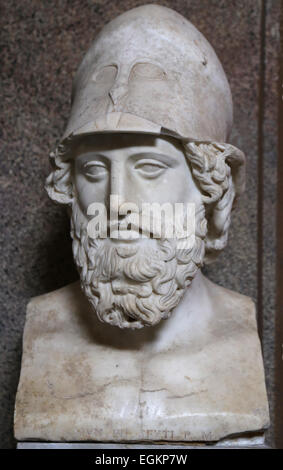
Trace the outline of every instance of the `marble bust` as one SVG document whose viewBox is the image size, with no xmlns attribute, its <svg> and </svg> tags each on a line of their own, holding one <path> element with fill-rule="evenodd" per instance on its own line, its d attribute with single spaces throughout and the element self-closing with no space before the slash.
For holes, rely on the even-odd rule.
<svg viewBox="0 0 283 470">
<path fill-rule="evenodd" d="M 66 206 L 70 212 L 74 259 L 80 274 L 80 282 L 32 299 L 28 306 L 23 345 L 23 358 L 15 412 L 15 435 L 18 440 L 79 441 L 216 441 L 225 437 L 262 431 L 268 426 L 269 418 L 260 343 L 258 337 L 254 303 L 250 298 L 216 285 L 202 274 L 201 266 L 214 260 L 227 243 L 231 212 L 245 184 L 245 157 L 242 151 L 227 143 L 232 125 L 232 98 L 227 78 L 215 53 L 204 37 L 189 21 L 173 10 L 156 5 L 145 5 L 126 12 L 107 24 L 95 39 L 83 60 L 74 79 L 71 114 L 66 130 L 56 150 L 51 155 L 53 169 L 46 182 L 46 188 L 51 199 Z M 181 241 L 175 236 L 165 236 L 162 230 L 171 226 L 167 216 L 158 227 L 151 214 L 138 225 L 143 204 L 155 204 L 159 207 L 194 205 L 194 237 L 185 232 Z M 93 202 L 103 207 L 107 222 L 103 235 L 95 236 L 90 227 L 96 212 L 91 210 Z M 183 208 L 172 225 L 185 224 Z M 114 195 L 117 209 L 114 215 L 111 199 Z"/>
</svg>

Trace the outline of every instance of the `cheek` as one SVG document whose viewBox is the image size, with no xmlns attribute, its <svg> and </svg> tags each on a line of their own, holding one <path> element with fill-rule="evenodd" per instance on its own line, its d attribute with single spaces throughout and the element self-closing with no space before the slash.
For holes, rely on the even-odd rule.
<svg viewBox="0 0 283 470">
<path fill-rule="evenodd" d="M 198 205 L 202 203 L 202 199 L 201 194 L 192 177 L 189 168 L 185 165 L 166 172 L 165 174 L 154 180 L 142 181 L 135 185 L 136 195 L 140 195 L 140 197 L 144 202 L 175 203 L 185 203 L 192 202 Z"/>
<path fill-rule="evenodd" d="M 176 179 L 176 181 L 172 182 L 172 185 L 175 189 L 175 196 L 178 201 L 176 202 L 189 202 L 194 203 L 198 205 L 202 203 L 202 198 L 201 193 L 197 187 L 192 177 L 190 170 L 187 168 L 180 173 Z"/>
<path fill-rule="evenodd" d="M 90 204 L 94 202 L 100 202 L 105 203 L 105 197 L 107 190 L 108 182 L 106 181 L 96 182 L 92 182 L 87 179 L 84 175 L 80 174 L 76 174 L 74 179 L 75 181 L 75 192 L 76 196 L 81 208 L 86 215 L 87 211 Z"/>
</svg>

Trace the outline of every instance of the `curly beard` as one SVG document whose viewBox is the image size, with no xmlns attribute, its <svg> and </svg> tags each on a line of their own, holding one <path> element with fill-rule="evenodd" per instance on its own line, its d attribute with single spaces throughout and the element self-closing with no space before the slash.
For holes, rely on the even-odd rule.
<svg viewBox="0 0 283 470">
<path fill-rule="evenodd" d="M 102 239 L 91 239 L 87 233 L 87 226 L 88 220 L 83 214 L 77 202 L 73 201 L 71 224 L 71 233 L 73 240 L 73 255 L 80 274 L 81 284 L 83 290 L 101 321 L 122 328 L 138 329 L 147 326 L 153 326 L 161 320 L 169 317 L 173 309 L 177 306 L 198 270 L 203 262 L 205 250 L 206 221 L 202 205 L 196 215 L 196 223 L 195 244 L 189 249 L 183 249 L 177 248 L 177 239 L 139 239 L 136 243 L 122 244 L 113 242 L 110 238 Z"/>
</svg>

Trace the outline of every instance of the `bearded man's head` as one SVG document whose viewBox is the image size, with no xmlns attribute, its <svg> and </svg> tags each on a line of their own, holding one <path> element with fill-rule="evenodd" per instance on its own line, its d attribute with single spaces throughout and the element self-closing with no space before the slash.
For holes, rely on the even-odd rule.
<svg viewBox="0 0 283 470">
<path fill-rule="evenodd" d="M 220 62 L 209 44 L 190 22 L 174 11 L 157 5 L 146 5 L 124 13 L 104 27 L 90 48 L 77 73 L 74 83 L 71 116 L 61 143 L 51 157 L 53 171 L 47 179 L 46 188 L 51 199 L 70 206 L 74 258 L 80 273 L 82 287 L 101 321 L 124 328 L 138 328 L 157 324 L 162 318 L 167 318 L 178 304 L 202 263 L 212 261 L 226 245 L 231 211 L 236 197 L 244 188 L 244 155 L 240 150 L 226 143 L 232 124 L 232 105 L 230 88 Z M 95 202 L 103 205 L 109 218 L 111 194 L 119 197 L 119 203 L 132 203 L 141 211 L 142 204 L 195 204 L 195 232 L 194 243 L 184 243 L 181 247 L 176 237 L 169 237 L 149 231 L 147 237 L 133 237 L 128 234 L 121 239 L 92 237 L 88 230 L 90 220 L 89 207 Z M 116 226 L 128 219 L 125 214 L 117 217 Z M 158 26 L 154 19 L 158 14 Z"/>
</svg>

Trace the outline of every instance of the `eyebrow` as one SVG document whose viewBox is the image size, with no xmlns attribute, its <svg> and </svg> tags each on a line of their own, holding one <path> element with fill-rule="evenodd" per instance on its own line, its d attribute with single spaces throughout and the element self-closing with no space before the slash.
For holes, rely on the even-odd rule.
<svg viewBox="0 0 283 470">
<path fill-rule="evenodd" d="M 144 152 L 135 153 L 129 157 L 135 160 L 139 158 L 144 158 L 149 159 L 153 157 L 160 157 L 161 159 L 169 164 L 173 161 L 179 162 L 179 158 L 177 156 L 170 154 L 169 155 L 162 152 L 152 151 L 142 151 Z"/>
<path fill-rule="evenodd" d="M 151 159 L 158 158 L 165 162 L 169 165 L 175 162 L 178 163 L 180 159 L 179 155 L 174 155 L 173 152 L 168 151 L 168 153 L 164 153 L 157 148 L 151 149 L 149 148 L 145 150 L 138 151 L 138 149 L 132 153 L 129 154 L 126 159 L 131 159 L 135 161 L 136 160 L 143 158 L 147 159 Z M 76 159 L 80 158 L 83 164 L 86 161 L 98 160 L 99 161 L 110 162 L 114 157 L 107 155 L 108 150 L 105 150 L 105 153 L 93 150 L 85 150 L 87 151 L 78 152 Z M 113 151 L 114 149 L 110 149 Z"/>
<path fill-rule="evenodd" d="M 90 151 L 85 151 L 87 152 L 78 153 L 75 158 L 74 160 L 84 165 L 85 164 L 95 160 L 104 162 L 105 163 L 110 160 L 109 158 L 101 153 Z"/>
</svg>

